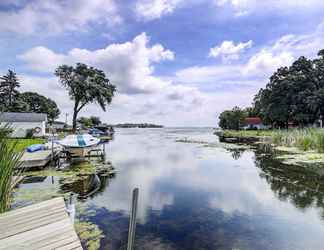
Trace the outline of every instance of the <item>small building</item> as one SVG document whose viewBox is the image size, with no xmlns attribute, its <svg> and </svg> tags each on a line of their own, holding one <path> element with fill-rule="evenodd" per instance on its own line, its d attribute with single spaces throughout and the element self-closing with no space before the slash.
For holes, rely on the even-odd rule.
<svg viewBox="0 0 324 250">
<path fill-rule="evenodd" d="M 268 126 L 264 125 L 260 117 L 247 117 L 245 120 L 245 124 L 243 128 L 243 129 L 248 130 L 257 130 L 268 129 Z"/>
<path fill-rule="evenodd" d="M 47 115 L 43 113 L 23 113 L 7 112 L 3 112 L 5 113 L 0 113 L 0 123 L 2 126 L 6 124 L 7 124 L 11 127 L 13 131 L 11 134 L 12 137 L 18 138 L 22 138 L 26 137 L 27 133 L 30 131 L 32 131 L 34 137 L 40 137 L 45 136 L 46 131 Z"/>
</svg>

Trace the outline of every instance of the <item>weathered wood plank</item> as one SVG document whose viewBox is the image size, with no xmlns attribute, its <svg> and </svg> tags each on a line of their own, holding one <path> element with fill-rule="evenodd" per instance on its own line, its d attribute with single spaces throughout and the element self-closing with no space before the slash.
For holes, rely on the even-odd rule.
<svg viewBox="0 0 324 250">
<path fill-rule="evenodd" d="M 36 209 L 41 209 L 46 207 L 50 207 L 57 203 L 61 204 L 65 204 L 63 199 L 61 198 L 63 197 L 57 197 L 59 198 L 54 198 L 50 200 L 42 202 L 32 205 L 21 208 L 7 212 L 3 214 L 0 214 L 0 222 L 1 224 L 1 220 L 4 218 L 14 217 L 20 214 L 25 213 L 29 211 L 33 211 Z"/>
<path fill-rule="evenodd" d="M 16 227 L 10 228 L 5 231 L 1 233 L 0 239 L 6 238 L 16 234 L 20 234 L 46 225 L 51 224 L 55 222 L 63 220 L 66 218 L 64 214 L 60 213 L 54 215 L 45 217 L 41 219 L 40 219 L 24 224 L 17 225 Z"/>
<path fill-rule="evenodd" d="M 11 211 L 7 213 L 0 215 L 0 250 L 15 249 L 82 249 L 81 243 L 67 214 L 65 204 L 63 198 L 56 198 L 51 200 L 43 202 L 23 208 Z"/>
<path fill-rule="evenodd" d="M 61 204 L 50 207 L 46 209 L 38 209 L 34 211 L 29 212 L 24 214 L 20 214 L 15 217 L 5 218 L 1 219 L 0 222 L 0 223 L 7 224 L 11 227 L 16 226 L 14 225 L 25 223 L 31 220 L 34 220 L 40 218 L 56 213 L 62 213 L 62 209 L 63 211 L 65 210 L 65 206 Z M 0 227 L 0 231 L 1 233 L 1 229 Z"/>
</svg>

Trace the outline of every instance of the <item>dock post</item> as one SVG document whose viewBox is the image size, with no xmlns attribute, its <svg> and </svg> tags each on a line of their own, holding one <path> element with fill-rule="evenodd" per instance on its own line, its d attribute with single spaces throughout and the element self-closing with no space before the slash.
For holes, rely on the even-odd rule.
<svg viewBox="0 0 324 250">
<path fill-rule="evenodd" d="M 132 198 L 132 206 L 131 210 L 129 226 L 128 239 L 127 250 L 133 250 L 134 242 L 135 238 L 136 224 L 137 206 L 138 202 L 139 189 L 137 188 L 136 187 L 133 191 Z"/>
<path fill-rule="evenodd" d="M 73 202 L 73 195 L 71 192 L 68 203 L 67 208 L 66 210 L 69 215 L 70 219 L 72 223 L 73 224 L 74 224 L 75 216 L 75 204 Z"/>
</svg>

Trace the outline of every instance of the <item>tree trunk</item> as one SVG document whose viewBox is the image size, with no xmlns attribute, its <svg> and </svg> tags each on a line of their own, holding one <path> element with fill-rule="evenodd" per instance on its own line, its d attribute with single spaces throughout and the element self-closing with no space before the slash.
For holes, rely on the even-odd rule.
<svg viewBox="0 0 324 250">
<path fill-rule="evenodd" d="M 73 113 L 72 128 L 72 132 L 75 133 L 76 131 L 77 120 L 78 110 L 78 102 L 75 102 L 74 109 L 73 108 Z"/>
</svg>

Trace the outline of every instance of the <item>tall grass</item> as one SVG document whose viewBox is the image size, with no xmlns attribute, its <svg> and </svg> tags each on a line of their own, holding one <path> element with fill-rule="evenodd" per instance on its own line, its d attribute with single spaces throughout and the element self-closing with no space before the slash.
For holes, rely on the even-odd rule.
<svg viewBox="0 0 324 250">
<path fill-rule="evenodd" d="M 306 128 L 308 129 L 299 129 L 284 131 L 273 131 L 272 134 L 271 138 L 273 143 L 278 145 L 290 147 L 296 147 L 301 150 L 305 151 L 312 150 L 322 153 L 324 152 L 324 129 Z"/>
<path fill-rule="evenodd" d="M 9 131 L 7 126 L 0 128 L 0 213 L 7 211 L 10 207 L 13 189 L 17 183 L 15 183 L 15 176 L 19 175 L 21 170 L 18 170 L 20 163 L 19 161 L 23 153 L 15 151 L 16 144 L 8 140 L 8 135 Z"/>
</svg>

